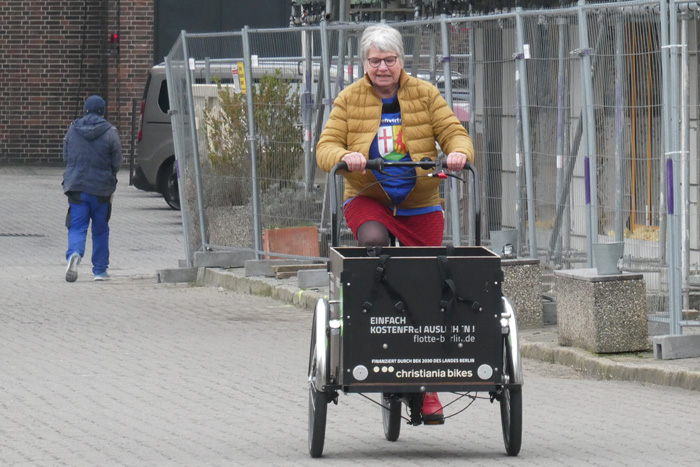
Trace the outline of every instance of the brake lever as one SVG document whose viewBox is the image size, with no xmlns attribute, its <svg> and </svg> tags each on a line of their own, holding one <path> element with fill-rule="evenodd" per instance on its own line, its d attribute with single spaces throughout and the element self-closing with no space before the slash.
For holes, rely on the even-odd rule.
<svg viewBox="0 0 700 467">
<path fill-rule="evenodd" d="M 446 167 L 446 157 L 439 157 L 435 164 L 435 169 L 432 173 L 427 176 L 432 177 L 436 177 L 442 179 L 448 179 L 448 177 L 455 178 L 465 183 L 465 179 L 460 176 L 455 174 L 448 171 Z"/>
</svg>

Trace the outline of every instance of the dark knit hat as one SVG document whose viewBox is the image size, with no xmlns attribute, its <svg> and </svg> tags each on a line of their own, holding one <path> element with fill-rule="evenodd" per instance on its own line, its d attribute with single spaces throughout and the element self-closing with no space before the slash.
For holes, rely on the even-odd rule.
<svg viewBox="0 0 700 467">
<path fill-rule="evenodd" d="M 104 115 L 105 109 L 105 101 L 98 95 L 92 95 L 86 99 L 84 109 L 85 113 L 95 113 L 100 115 Z"/>
</svg>

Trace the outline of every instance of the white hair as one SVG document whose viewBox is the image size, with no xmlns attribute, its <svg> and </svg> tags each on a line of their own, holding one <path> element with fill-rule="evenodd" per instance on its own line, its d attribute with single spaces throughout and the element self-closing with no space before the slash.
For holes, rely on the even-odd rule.
<svg viewBox="0 0 700 467">
<path fill-rule="evenodd" d="M 360 43 L 360 51 L 361 59 L 365 62 L 370 48 L 372 47 L 381 52 L 391 52 L 396 53 L 398 58 L 403 65 L 404 61 L 404 50 L 402 37 L 399 31 L 392 27 L 384 23 L 381 23 L 367 27 L 364 31 Z"/>
</svg>

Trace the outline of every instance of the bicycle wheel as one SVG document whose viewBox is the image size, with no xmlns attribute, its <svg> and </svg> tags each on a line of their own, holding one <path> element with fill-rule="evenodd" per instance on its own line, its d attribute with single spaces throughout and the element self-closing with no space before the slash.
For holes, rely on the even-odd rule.
<svg viewBox="0 0 700 467">
<path fill-rule="evenodd" d="M 319 389 L 324 383 L 323 379 L 327 373 L 322 368 L 327 362 L 325 355 L 325 320 L 322 315 L 327 308 L 320 300 L 313 317 L 308 374 L 309 395 L 308 400 L 308 446 L 311 457 L 317 458 L 322 455 L 324 447 L 328 400 L 328 393 Z M 324 346 L 318 345 L 324 341 Z"/>
<path fill-rule="evenodd" d="M 517 456 L 521 448 L 522 432 L 522 389 L 509 387 L 507 385 L 514 381 L 514 368 L 513 349 L 509 337 L 505 336 L 503 340 L 504 344 L 503 353 L 504 357 L 503 372 L 503 381 L 505 385 L 500 400 L 500 406 L 503 437 L 506 451 L 509 456 Z"/>
<path fill-rule="evenodd" d="M 402 404 L 400 400 L 388 394 L 383 394 L 382 399 L 382 416 L 384 433 L 387 440 L 394 442 L 399 438 L 401 425 L 401 408 Z"/>
<path fill-rule="evenodd" d="M 321 457 L 324 447 L 328 400 L 327 393 L 317 391 L 309 384 L 309 416 L 308 420 L 309 426 L 308 441 L 310 457 L 316 458 Z"/>
</svg>

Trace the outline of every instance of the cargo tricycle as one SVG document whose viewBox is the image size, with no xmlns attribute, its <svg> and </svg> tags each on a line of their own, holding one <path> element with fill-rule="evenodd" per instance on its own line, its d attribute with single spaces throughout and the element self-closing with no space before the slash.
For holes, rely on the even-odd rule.
<svg viewBox="0 0 700 467">
<path fill-rule="evenodd" d="M 425 392 L 452 393 L 467 406 L 479 398 L 499 403 L 505 449 L 508 455 L 517 456 L 521 446 L 523 377 L 514 309 L 502 292 L 503 274 L 500 255 L 479 245 L 479 204 L 475 200 L 476 246 L 407 247 L 397 246 L 375 247 L 338 247 L 338 218 L 335 182 L 336 172 L 347 167 L 341 161 L 330 174 L 332 248 L 329 253 L 329 298 L 318 300 L 313 316 L 308 371 L 308 444 L 311 457 L 321 457 L 324 447 L 328 405 L 338 403 L 339 394 L 361 394 L 380 405 L 385 438 L 390 441 L 398 440 L 402 424 L 413 426 L 442 423 L 444 418 L 436 421 L 421 414 Z M 444 178 L 447 174 L 439 161 L 393 162 L 397 165 L 434 170 L 426 175 Z M 478 193 L 478 173 L 474 167 L 467 163 L 474 185 L 474 193 Z M 382 170 L 390 162 L 369 161 L 368 169 Z M 445 419 L 450 416 L 451 405 L 445 407 Z"/>
</svg>

